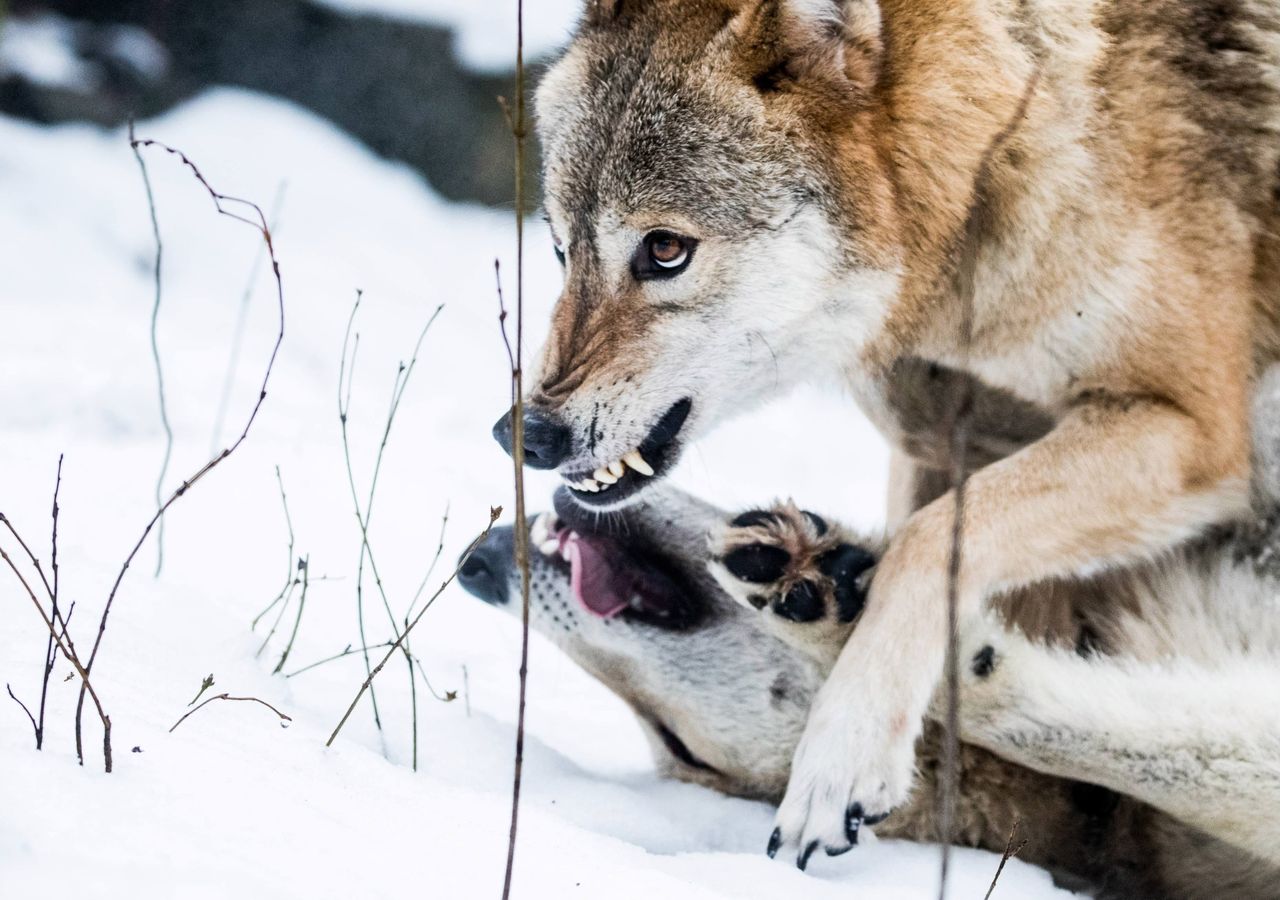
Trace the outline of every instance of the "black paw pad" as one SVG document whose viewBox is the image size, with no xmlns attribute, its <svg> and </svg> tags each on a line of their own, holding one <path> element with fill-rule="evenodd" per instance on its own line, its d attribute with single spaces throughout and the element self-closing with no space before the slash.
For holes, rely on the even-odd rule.
<svg viewBox="0 0 1280 900">
<path fill-rule="evenodd" d="M 990 676 L 995 669 L 996 661 L 995 652 L 992 646 L 989 645 L 982 648 L 973 658 L 971 665 L 971 669 L 974 675 L 979 678 L 986 678 Z"/>
<path fill-rule="evenodd" d="M 732 575 L 741 580 L 753 583 L 767 583 L 775 581 L 782 577 L 786 566 L 790 561 L 790 554 L 783 548 L 765 544 L 752 544 L 734 549 L 724 557 L 723 563 Z"/>
<path fill-rule="evenodd" d="M 774 612 L 782 618 L 802 623 L 815 621 L 824 615 L 824 606 L 818 586 L 809 581 L 800 581 L 774 606 Z"/>
<path fill-rule="evenodd" d="M 731 521 L 731 526 L 741 528 L 772 525 L 777 522 L 777 516 L 768 510 L 758 509 L 744 512 Z"/>
<path fill-rule="evenodd" d="M 852 622 L 859 614 L 866 602 L 866 591 L 861 576 L 876 564 L 876 558 L 863 548 L 854 545 L 842 544 L 819 558 L 818 563 L 820 571 L 833 580 L 838 619 L 842 622 Z"/>
</svg>

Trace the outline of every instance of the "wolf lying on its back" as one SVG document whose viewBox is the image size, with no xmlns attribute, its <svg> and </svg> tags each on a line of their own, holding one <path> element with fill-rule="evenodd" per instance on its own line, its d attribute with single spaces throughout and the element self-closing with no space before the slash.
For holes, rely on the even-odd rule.
<svg viewBox="0 0 1280 900">
<path fill-rule="evenodd" d="M 1280 879 L 1280 578 L 1275 558 L 1280 527 L 1267 530 L 1210 541 L 1138 574 L 1103 577 L 1084 592 L 1041 590 L 1037 605 L 1010 603 L 1007 611 L 1035 636 L 1063 647 L 1054 650 L 998 628 L 973 637 L 965 651 L 958 842 L 1001 852 L 1015 826 L 1028 843 L 1020 858 L 1049 868 L 1061 884 L 1115 898 L 1272 898 Z M 883 545 L 849 537 L 843 529 L 809 514 L 749 514 L 759 527 L 797 528 L 832 551 L 834 577 L 809 591 L 770 597 L 763 617 L 734 602 L 706 575 L 707 533 L 723 520 L 723 511 L 664 487 L 621 513 L 601 519 L 558 497 L 561 519 L 535 521 L 531 623 L 632 706 L 649 734 L 660 772 L 736 795 L 780 800 L 810 703 L 856 620 L 862 596 L 858 578 Z M 518 615 L 520 589 L 511 528 L 502 528 L 465 564 L 460 577 L 467 590 Z M 878 834 L 935 841 L 939 730 L 930 726 L 917 749 L 920 782 L 910 801 L 877 827 Z"/>
<path fill-rule="evenodd" d="M 1244 511 L 1250 473 L 1246 407 L 1256 373 L 1280 353 L 1280 0 L 590 0 L 574 41 L 540 86 L 537 109 L 546 162 L 546 208 L 567 278 L 529 401 L 525 448 L 532 464 L 561 470 L 579 503 L 609 509 L 633 497 L 673 463 L 685 439 L 803 379 L 843 380 L 902 453 L 911 453 L 893 391 L 902 363 L 914 358 L 958 366 L 1042 409 L 1050 425 L 1040 438 L 974 476 L 966 496 L 959 616 L 969 622 L 997 592 L 1150 557 Z M 814 842 L 834 852 L 848 847 L 858 815 L 882 815 L 907 796 L 912 749 L 943 664 L 947 636 L 944 588 L 954 504 L 948 493 L 913 513 L 896 531 L 876 571 L 866 614 L 817 697 L 778 818 L 780 842 L 800 852 Z M 829 447 L 816 461 L 840 478 L 842 449 Z M 912 464 L 898 457 L 899 480 L 910 480 Z M 745 602 L 754 589 L 746 582 L 732 591 Z"/>
</svg>

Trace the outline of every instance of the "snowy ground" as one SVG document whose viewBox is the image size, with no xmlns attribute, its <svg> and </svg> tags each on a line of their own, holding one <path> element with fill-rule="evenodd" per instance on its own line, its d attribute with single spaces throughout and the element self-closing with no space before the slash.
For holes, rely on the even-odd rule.
<svg viewBox="0 0 1280 900">
<path fill-rule="evenodd" d="M 290 678 L 272 674 L 290 621 L 259 657 L 264 629 L 248 623 L 279 589 L 289 557 L 273 467 L 283 471 L 299 555 L 309 555 L 312 574 L 346 579 L 313 583 L 287 672 L 357 642 L 353 581 L 358 545 L 339 440 L 336 390 L 342 335 L 357 287 L 365 291 L 351 421 L 358 483 L 366 485 L 395 369 L 436 305 L 446 306 L 424 345 L 384 465 L 372 536 L 393 607 L 402 615 L 435 549 L 443 510 L 450 509 L 443 570 L 484 523 L 490 505 L 510 505 L 509 462 L 487 435 L 508 394 L 493 286 L 494 256 L 512 273 L 513 223 L 503 214 L 444 204 L 411 172 L 378 160 L 325 124 L 275 100 L 216 91 L 157 121 L 139 123 L 139 132 L 184 148 L 219 189 L 272 204 L 284 181 L 278 237 L 289 329 L 265 406 L 248 442 L 168 516 L 163 575 L 155 579 L 156 546 L 149 544 L 126 579 L 94 676 L 115 725 L 116 773 L 75 765 L 69 720 L 76 686 L 61 663 L 51 684 L 47 751 L 35 754 L 26 717 L 6 696 L 0 704 L 0 898 L 46 896 L 158 898 L 498 897 L 505 850 L 519 636 L 515 622 L 451 588 L 427 614 L 413 644 L 436 691 L 458 691 L 455 703 L 433 701 L 419 681 L 418 767 L 414 772 L 408 683 L 402 665 L 391 665 L 378 682 L 385 735 L 362 706 L 331 750 L 323 744 L 364 675 L 357 656 Z M 153 249 L 142 185 L 123 134 L 76 127 L 45 129 L 0 119 L 0 507 L 47 557 L 49 500 L 58 453 L 65 453 L 60 546 L 63 599 L 77 601 L 72 630 L 85 645 L 112 577 L 149 516 L 163 447 L 148 337 Z M 624 706 L 537 638 L 532 646 L 528 751 L 516 897 L 616 898 L 934 897 L 936 849 L 882 841 L 801 874 L 762 855 L 772 810 L 654 777 L 640 733 Z M 149 153 L 166 252 L 159 338 L 176 441 L 170 488 L 207 458 L 238 310 L 258 248 L 255 232 L 215 214 L 207 196 L 172 159 Z M 879 519 L 886 457 L 882 444 L 841 398 L 810 392 L 728 426 L 688 456 L 677 475 L 681 483 L 732 507 L 790 493 L 805 505 L 871 526 Z M 27 599 L 1 574 L 0 678 L 31 705 L 38 692 L 42 629 Z M 259 270 L 222 446 L 247 415 L 275 329 L 271 281 Z M 534 345 L 560 278 L 546 235 L 533 225 L 526 292 Z M 214 703 L 168 734 L 209 672 L 220 690 L 261 697 L 294 717 L 287 730 L 258 705 Z M 998 860 L 986 853 L 961 853 L 951 897 L 982 897 Z M 1058 897 L 1045 874 L 1015 861 L 1002 878 L 1003 897 Z M 815 438 L 845 459 L 839 480 L 812 465 Z M 545 506 L 551 481 L 530 477 L 530 507 Z M 385 618 L 374 603 L 371 640 L 385 637 Z M 92 749 L 99 731 L 86 715 Z"/>
</svg>

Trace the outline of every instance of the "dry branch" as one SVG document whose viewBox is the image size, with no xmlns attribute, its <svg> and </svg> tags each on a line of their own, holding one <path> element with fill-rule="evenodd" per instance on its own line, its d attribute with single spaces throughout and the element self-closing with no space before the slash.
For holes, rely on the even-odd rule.
<svg viewBox="0 0 1280 900">
<path fill-rule="evenodd" d="M 160 418 L 165 437 L 165 449 L 155 485 L 154 498 L 158 508 L 163 498 L 163 485 L 172 456 L 174 437 L 168 414 L 163 371 L 158 344 L 158 320 L 162 299 L 162 275 L 163 245 L 153 189 L 146 163 L 135 138 L 134 123 L 131 119 L 128 124 L 130 146 L 140 171 L 145 190 L 155 246 L 155 258 L 153 270 L 154 296 L 150 324 L 150 343 L 156 375 Z M 157 527 L 157 559 L 155 575 L 160 576 L 163 565 L 164 522 L 162 518 Z"/>
<path fill-rule="evenodd" d="M 950 431 L 952 466 L 953 515 L 946 587 L 947 611 L 947 644 L 945 686 L 947 702 L 944 726 L 942 773 L 939 794 L 938 838 L 941 847 L 939 900 L 946 900 L 959 777 L 959 707 L 960 703 L 959 648 L 959 586 L 963 557 L 963 535 L 968 468 L 966 456 L 973 409 L 973 387 L 970 379 L 963 379 L 960 395 L 954 408 Z M 944 266 L 945 275 L 951 277 L 961 300 L 959 369 L 967 369 L 972 342 L 977 272 L 975 253 L 982 236 L 991 227 L 985 194 L 991 179 L 992 163 L 1021 125 L 1040 79 L 1041 71 L 1038 67 L 1027 82 L 1013 115 L 987 145 L 977 167 L 964 227 L 958 244 L 952 247 Z"/>
<path fill-rule="evenodd" d="M 38 611 L 58 649 L 71 664 L 82 681 L 82 699 L 86 690 L 93 703 L 103 726 L 104 768 L 109 773 L 112 769 L 111 723 L 90 680 L 87 666 L 82 665 L 65 631 L 65 619 L 63 636 L 59 636 L 55 622 L 45 611 L 30 584 L 5 550 L 0 546 L 0 559 L 10 568 Z M 21 539 L 5 515 L 0 512 L 0 520 L 21 543 Z M 82 750 L 77 727 L 77 751 Z M 80 753 L 81 763 L 84 756 Z"/>
<path fill-rule="evenodd" d="M 517 245 L 516 252 L 517 275 L 516 284 L 516 339 L 514 353 L 507 338 L 500 276 L 498 288 L 502 334 L 511 360 L 512 412 L 512 452 L 515 501 L 515 555 L 521 578 L 521 607 L 522 623 L 518 710 L 510 824 L 502 898 L 508 900 L 511 892 L 522 780 L 530 626 L 530 572 L 524 484 L 524 413 L 522 356 L 523 346 L 523 294 L 525 186 L 525 143 L 527 135 L 524 54 L 524 0 L 517 0 L 517 30 L 514 117 L 509 116 L 515 144 L 515 214 Z"/>
<path fill-rule="evenodd" d="M 1010 832 L 1006 847 L 999 862 L 998 866 L 984 900 L 991 900 L 997 885 L 1007 863 L 1010 859 L 1018 855 L 1028 842 L 1025 838 L 1015 848 L 1014 840 L 1020 825 L 1020 820 L 1015 820 Z"/>
<path fill-rule="evenodd" d="M 502 507 L 495 507 L 490 510 L 490 519 L 483 532 L 468 545 L 454 570 L 436 591 L 390 646 L 385 656 L 371 671 L 325 744 L 330 747 L 365 693 L 370 690 L 373 681 L 386 663 L 402 645 L 410 633 L 437 599 L 455 578 L 474 550 L 486 540 L 494 524 L 502 511 Z"/>
<path fill-rule="evenodd" d="M 216 454 L 181 484 L 155 512 L 126 558 L 112 586 L 101 616 L 97 633 L 87 663 L 83 666 L 81 691 L 78 699 L 75 720 L 77 755 L 83 765 L 83 750 L 81 720 L 85 694 L 89 687 L 88 675 L 97 659 L 114 602 L 125 575 L 150 534 L 171 506 L 225 459 L 234 453 L 247 438 L 267 396 L 267 388 L 285 333 L 284 291 L 279 262 L 276 256 L 271 232 L 261 208 L 251 201 L 221 193 L 214 189 L 197 166 L 183 152 L 158 141 L 137 138 L 130 134 L 130 145 L 135 151 L 156 147 L 177 158 L 192 174 L 209 195 L 218 213 L 248 225 L 260 233 L 270 259 L 276 290 L 279 327 L 264 373 L 257 398 L 241 431 L 232 443 Z M 253 219 L 229 209 L 229 205 L 239 205 L 252 212 Z M 108 772 L 110 768 L 109 727 L 104 741 Z"/>
<path fill-rule="evenodd" d="M 363 298 L 363 291 L 357 291 L 357 296 L 350 315 L 344 340 L 338 387 L 339 418 L 347 480 L 361 538 L 356 578 L 356 595 L 361 647 L 367 646 L 364 617 L 363 598 L 364 571 L 366 559 L 394 637 L 401 634 L 374 554 L 369 535 L 380 476 L 392 429 L 427 334 L 443 309 L 443 304 L 438 305 L 420 332 L 408 362 L 400 361 L 394 377 L 388 411 L 372 470 L 366 499 L 362 504 L 356 487 L 348 427 L 352 381 L 355 373 L 355 357 L 359 336 L 357 332 L 348 370 L 347 352 L 355 319 Z M 412 708 L 413 768 L 417 769 L 417 736 L 418 728 L 416 684 L 414 677 L 415 660 L 407 641 L 402 648 L 408 672 Z M 381 718 L 377 707 L 376 694 L 371 694 L 375 723 L 381 731 Z M 367 676 L 372 674 L 368 653 L 363 653 Z M 342 389 L 344 377 L 346 381 L 345 397 Z"/>
<path fill-rule="evenodd" d="M 170 734 L 188 718 L 211 703 L 218 701 L 232 701 L 257 703 L 269 709 L 279 717 L 282 727 L 287 727 L 287 723 L 292 721 L 291 717 L 281 712 L 272 705 L 256 697 L 248 697 L 232 696 L 226 693 L 222 693 L 208 698 L 197 706 L 182 715 L 169 730 Z"/>
</svg>

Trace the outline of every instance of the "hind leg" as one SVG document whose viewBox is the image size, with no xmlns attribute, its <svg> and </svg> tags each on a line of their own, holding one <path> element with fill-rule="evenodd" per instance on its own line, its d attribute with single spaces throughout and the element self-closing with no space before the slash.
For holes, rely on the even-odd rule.
<svg viewBox="0 0 1280 900">
<path fill-rule="evenodd" d="M 1009 760 L 1050 775 L 1100 785 L 1131 796 L 1224 841 L 1280 865 L 1280 674 L 1275 666 L 1239 663 L 1212 669 L 1181 661 L 1160 666 L 1107 657 L 1089 657 L 1032 643 L 1015 633 L 992 628 L 968 634 L 962 659 L 961 737 Z"/>
</svg>

